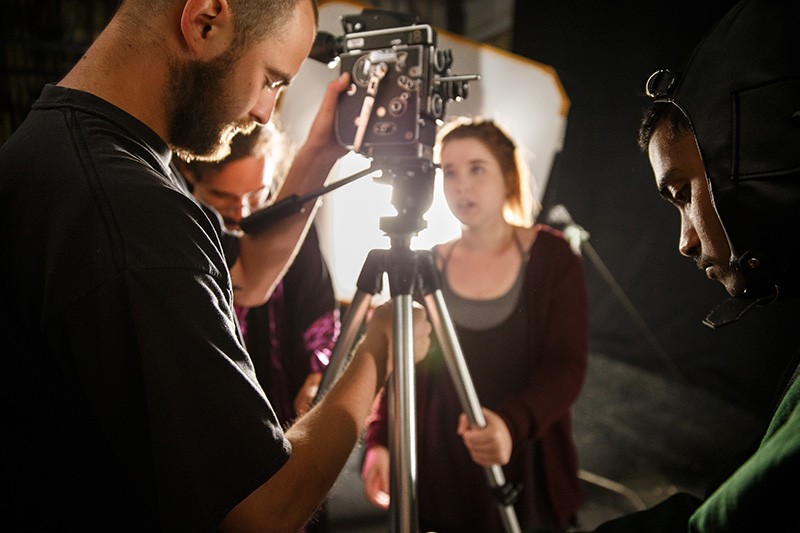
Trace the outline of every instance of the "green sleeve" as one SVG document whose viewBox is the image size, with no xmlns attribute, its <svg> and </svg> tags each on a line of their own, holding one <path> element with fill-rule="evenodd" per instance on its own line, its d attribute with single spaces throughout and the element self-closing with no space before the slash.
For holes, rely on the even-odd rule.
<svg viewBox="0 0 800 533">
<path fill-rule="evenodd" d="M 716 490 L 690 518 L 690 532 L 731 531 L 736 530 L 761 531 L 765 528 L 774 531 L 800 531 L 800 515 L 798 511 L 797 482 L 800 477 L 800 380 L 796 380 L 777 409 L 768 430 L 757 451 L 724 483 Z"/>
</svg>

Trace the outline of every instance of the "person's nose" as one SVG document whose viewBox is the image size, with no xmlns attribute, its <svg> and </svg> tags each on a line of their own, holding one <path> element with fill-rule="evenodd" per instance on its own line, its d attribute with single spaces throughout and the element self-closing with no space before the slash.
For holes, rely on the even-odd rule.
<svg viewBox="0 0 800 533">
<path fill-rule="evenodd" d="M 238 209 L 238 214 L 239 220 L 248 216 L 254 211 L 249 198 L 242 199 L 242 201 Z"/>
<path fill-rule="evenodd" d="M 461 173 L 456 173 L 453 177 L 454 187 L 457 192 L 464 192 L 468 189 L 470 184 L 468 179 Z"/>
<path fill-rule="evenodd" d="M 700 255 L 700 240 L 691 218 L 683 213 L 681 219 L 681 232 L 679 242 L 679 250 L 681 254 L 687 257 L 695 257 Z"/>
<path fill-rule="evenodd" d="M 241 220 L 241 219 L 245 217 L 248 213 L 245 212 L 246 208 L 243 204 L 239 204 L 239 205 L 235 207 L 232 218 L 236 219 L 237 225 Z"/>
<path fill-rule="evenodd" d="M 229 202 L 225 208 L 223 214 L 225 219 L 238 225 L 242 219 L 249 214 L 249 206 L 245 205 L 247 204 L 246 200 L 240 199 L 236 201 Z"/>
<path fill-rule="evenodd" d="M 262 92 L 256 103 L 250 111 L 250 115 L 254 121 L 262 125 L 264 125 L 268 123 L 273 112 L 278 93 L 278 89 L 265 88 Z"/>
</svg>

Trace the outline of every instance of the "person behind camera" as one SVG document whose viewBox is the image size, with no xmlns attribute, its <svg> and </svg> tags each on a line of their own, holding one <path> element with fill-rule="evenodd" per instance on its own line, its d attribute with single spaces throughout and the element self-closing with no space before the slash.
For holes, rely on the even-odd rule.
<svg viewBox="0 0 800 533">
<path fill-rule="evenodd" d="M 330 275 L 320 250 L 318 235 L 312 223 L 290 266 L 265 305 L 252 308 L 238 305 L 234 296 L 234 308 L 260 383 L 267 394 L 280 422 L 284 427 L 309 409 L 339 333 L 339 312 Z M 242 219 L 265 206 L 281 185 L 287 164 L 291 157 L 288 139 L 275 125 L 254 128 L 252 133 L 237 133 L 231 143 L 231 153 L 219 162 L 196 161 L 179 162 L 179 167 L 196 198 L 216 211 L 222 217 L 227 231 L 236 232 Z"/>
<path fill-rule="evenodd" d="M 531 226 L 527 181 L 514 142 L 490 120 L 462 121 L 444 133 L 439 143 L 444 193 L 448 206 L 462 225 L 461 237 L 434 248 L 444 299 L 456 326 L 457 335 L 488 425 L 483 428 L 469 426 L 439 349 L 433 350 L 416 368 L 419 448 L 418 508 L 421 531 L 452 532 L 503 532 L 500 511 L 488 484 L 483 467 L 503 464 L 507 482 L 522 487 L 515 510 L 522 527 L 544 524 L 557 529 L 567 528 L 580 504 L 577 455 L 572 435 L 571 408 L 580 393 L 587 367 L 588 313 L 581 261 L 559 233 L 544 225 Z M 387 398 L 383 396 L 367 432 L 367 449 L 362 474 L 367 499 L 384 508 L 389 504 L 389 452 L 387 446 Z"/>
<path fill-rule="evenodd" d="M 732 298 L 721 303 L 705 320 L 716 327 L 735 321 L 751 307 L 800 294 L 798 280 L 800 221 L 800 175 L 798 111 L 800 107 L 800 41 L 796 29 L 800 21 L 800 4 L 751 0 L 738 3 L 699 45 L 682 73 L 658 72 L 649 79 L 648 92 L 656 100 L 643 119 L 639 143 L 648 153 L 660 194 L 680 211 L 681 219 L 679 251 L 696 262 L 709 278 L 721 282 Z M 785 376 L 775 385 L 776 400 L 772 418 L 757 448 L 735 471 L 709 490 L 704 500 L 682 492 L 648 510 L 601 524 L 595 532 L 709 532 L 800 531 L 795 482 L 800 474 L 800 380 L 797 354 L 788 354 Z"/>
<path fill-rule="evenodd" d="M 234 310 L 259 383 L 267 396 L 282 427 L 287 427 L 310 408 L 339 333 L 339 313 L 329 272 L 322 256 L 316 230 L 312 224 L 289 268 L 272 293 L 267 303 L 253 308 L 237 305 L 234 296 Z M 249 133 L 239 132 L 231 141 L 231 153 L 221 161 L 178 161 L 181 172 L 189 184 L 193 195 L 221 216 L 228 231 L 236 232 L 242 219 L 265 206 L 273 192 L 280 188 L 291 151 L 287 138 L 274 124 L 274 120 L 266 126 L 259 126 Z M 327 530 L 327 514 L 321 507 L 303 530 L 316 533 Z"/>
<path fill-rule="evenodd" d="M 240 238 L 239 259 L 229 273 L 220 243 L 220 226 L 195 202 L 170 166 L 171 156 L 220 158 L 233 132 L 268 122 L 277 92 L 295 76 L 315 39 L 317 9 L 312 0 L 123 0 L 111 21 L 82 58 L 58 84 L 46 86 L 25 121 L 0 150 L 0 239 L 5 255 L 0 272 L 9 282 L 0 299 L 0 319 L 5 346 L 6 436 L 4 478 L 14 489 L 7 501 L 7 530 L 57 531 L 71 527 L 89 531 L 297 531 L 323 499 L 351 452 L 390 364 L 391 309 L 379 308 L 346 371 L 324 400 L 284 433 L 257 380 L 233 316 L 234 290 L 247 304 L 265 300 L 307 228 L 314 207 L 282 221 L 257 236 Z M 348 83 L 344 76 L 330 83 L 308 138 L 299 151 L 281 194 L 303 193 L 318 188 L 343 150 L 333 141 L 332 124 L 337 95 Z M 426 350 L 429 327 L 417 311 L 418 349 Z"/>
</svg>

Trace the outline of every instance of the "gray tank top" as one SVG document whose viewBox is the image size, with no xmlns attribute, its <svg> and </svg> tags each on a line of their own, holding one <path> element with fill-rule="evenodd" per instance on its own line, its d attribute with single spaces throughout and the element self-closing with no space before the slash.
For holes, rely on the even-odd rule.
<svg viewBox="0 0 800 533">
<path fill-rule="evenodd" d="M 514 284 L 505 294 L 493 299 L 473 299 L 460 296 L 453 291 L 447 279 L 446 270 L 455 245 L 451 246 L 446 256 L 442 257 L 442 294 L 453 322 L 457 325 L 475 330 L 486 330 L 497 326 L 509 317 L 515 309 L 523 286 L 524 276 L 530 253 L 525 251 L 515 231 L 513 237 L 522 258 L 522 262 Z"/>
</svg>

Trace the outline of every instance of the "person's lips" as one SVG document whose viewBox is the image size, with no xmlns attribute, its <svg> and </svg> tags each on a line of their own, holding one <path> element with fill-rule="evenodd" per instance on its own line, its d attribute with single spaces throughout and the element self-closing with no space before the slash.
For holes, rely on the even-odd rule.
<svg viewBox="0 0 800 533">
<path fill-rule="evenodd" d="M 706 259 L 697 258 L 696 261 L 697 266 L 700 270 L 704 270 L 706 274 L 709 279 L 716 279 L 716 266 L 713 262 Z"/>
<path fill-rule="evenodd" d="M 456 204 L 456 208 L 460 210 L 467 210 L 473 207 L 474 207 L 475 203 L 469 200 L 459 200 Z"/>
</svg>

